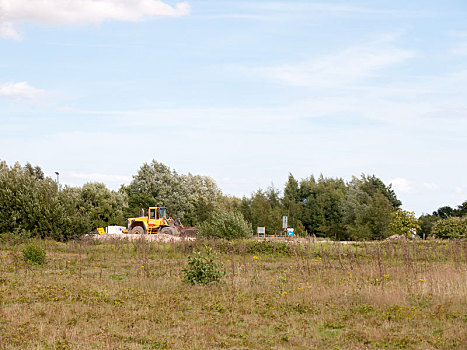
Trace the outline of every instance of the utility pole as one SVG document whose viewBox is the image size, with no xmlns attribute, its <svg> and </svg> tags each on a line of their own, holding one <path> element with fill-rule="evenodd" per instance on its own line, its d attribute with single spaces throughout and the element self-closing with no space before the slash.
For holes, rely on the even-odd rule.
<svg viewBox="0 0 467 350">
<path fill-rule="evenodd" d="M 57 187 L 58 191 L 60 191 L 59 176 L 59 172 L 55 172 L 55 173 L 57 177 Z"/>
</svg>

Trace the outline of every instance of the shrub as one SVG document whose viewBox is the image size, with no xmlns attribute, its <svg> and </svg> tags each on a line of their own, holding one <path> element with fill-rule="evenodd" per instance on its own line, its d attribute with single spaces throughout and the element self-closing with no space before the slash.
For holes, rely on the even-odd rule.
<svg viewBox="0 0 467 350">
<path fill-rule="evenodd" d="M 389 232 L 392 234 L 403 235 L 407 237 L 411 237 L 416 235 L 418 229 L 420 231 L 420 226 L 414 212 L 411 212 L 400 209 L 392 213 L 392 217 L 389 226 Z"/>
<path fill-rule="evenodd" d="M 202 284 L 206 285 L 211 283 L 220 282 L 225 273 L 222 263 L 215 262 L 216 254 L 211 248 L 207 248 L 206 253 L 203 255 L 200 251 L 196 252 L 194 256 L 188 256 L 188 263 L 187 267 L 183 269 L 184 275 L 184 282 L 194 285 L 198 284 Z"/>
<path fill-rule="evenodd" d="M 467 217 L 459 218 L 461 217 L 449 217 L 449 218 L 437 221 L 434 225 L 432 229 L 432 233 L 439 238 L 467 238 Z"/>
<path fill-rule="evenodd" d="M 31 244 L 27 246 L 22 250 L 23 256 L 23 258 L 26 263 L 29 263 L 35 265 L 42 265 L 45 261 L 46 255 L 46 251 L 42 248 L 34 244 Z"/>
<path fill-rule="evenodd" d="M 222 238 L 230 240 L 231 239 L 252 237 L 253 233 L 252 229 L 249 223 L 246 221 L 241 213 L 234 211 L 223 211 L 218 209 L 212 214 L 211 218 L 201 224 L 199 235 L 206 237 Z"/>
</svg>

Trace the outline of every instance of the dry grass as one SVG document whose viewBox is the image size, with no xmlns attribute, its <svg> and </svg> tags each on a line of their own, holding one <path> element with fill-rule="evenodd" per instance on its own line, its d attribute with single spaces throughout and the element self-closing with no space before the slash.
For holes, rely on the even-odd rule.
<svg viewBox="0 0 467 350">
<path fill-rule="evenodd" d="M 90 241 L 62 243 L 47 241 L 38 242 L 47 250 L 47 265 L 30 267 L 21 260 L 21 248 L 26 244 L 7 237 L 0 244 L 0 349 L 203 349 L 224 348 L 247 349 L 377 349 L 381 348 L 436 349 L 461 349 L 466 347 L 467 299 L 466 242 L 392 242 L 347 245 L 302 243 L 268 254 L 262 253 L 261 243 L 253 246 L 256 252 L 245 242 L 238 242 L 234 249 L 222 242 L 204 242 Z M 186 256 L 206 243 L 222 253 L 218 256 L 228 270 L 223 283 L 206 286 L 191 286 L 182 282 L 182 270 L 187 261 Z"/>
</svg>

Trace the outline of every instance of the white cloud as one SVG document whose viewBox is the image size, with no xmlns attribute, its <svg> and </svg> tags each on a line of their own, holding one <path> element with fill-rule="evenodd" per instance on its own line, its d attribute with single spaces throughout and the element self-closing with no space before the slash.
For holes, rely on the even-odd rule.
<svg viewBox="0 0 467 350">
<path fill-rule="evenodd" d="M 30 99 L 36 99 L 40 97 L 45 94 L 45 91 L 33 87 L 26 82 L 19 82 L 13 83 L 9 82 L 11 83 L 6 83 L 0 86 L 0 96 L 11 97 L 9 98 Z"/>
<path fill-rule="evenodd" d="M 346 85 L 364 79 L 377 75 L 378 70 L 385 68 L 394 64 L 402 62 L 414 56 L 412 52 L 394 47 L 384 47 L 377 45 L 375 46 L 357 46 L 349 48 L 339 53 L 320 57 L 310 61 L 293 64 L 286 64 L 272 67 L 258 68 L 256 71 L 261 75 L 268 78 L 278 80 L 289 85 L 317 87 L 318 88 L 327 88 Z"/>
<path fill-rule="evenodd" d="M 0 16 L 0 37 L 1 37 L 18 40 L 22 38 L 21 37 L 14 28 L 12 23 L 8 22 L 2 22 Z"/>
<path fill-rule="evenodd" d="M 409 193 L 411 192 L 413 188 L 411 182 L 404 178 L 396 178 L 389 181 L 389 183 L 391 183 L 393 188 L 396 192 L 405 193 Z"/>
<path fill-rule="evenodd" d="M 187 15 L 190 11 L 190 5 L 186 2 L 181 2 L 171 6 L 159 0 L 69 0 L 65 1 L 61 0 L 0 0 L 0 35 L 4 37 L 16 39 L 20 38 L 20 36 L 13 27 L 13 23 L 20 21 L 32 22 L 41 24 L 52 25 L 96 24 L 107 20 L 130 21 L 139 21 L 152 16 L 170 16 L 174 17 Z"/>
</svg>

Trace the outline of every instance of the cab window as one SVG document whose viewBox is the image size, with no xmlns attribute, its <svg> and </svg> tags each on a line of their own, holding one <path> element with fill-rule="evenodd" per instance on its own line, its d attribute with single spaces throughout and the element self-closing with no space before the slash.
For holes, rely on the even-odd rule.
<svg viewBox="0 0 467 350">
<path fill-rule="evenodd" d="M 150 213 L 149 218 L 152 220 L 156 219 L 155 218 L 155 209 L 150 209 Z"/>
<path fill-rule="evenodd" d="M 167 217 L 166 208 L 158 208 L 157 211 L 157 218 L 160 219 L 164 218 L 167 219 Z"/>
</svg>

